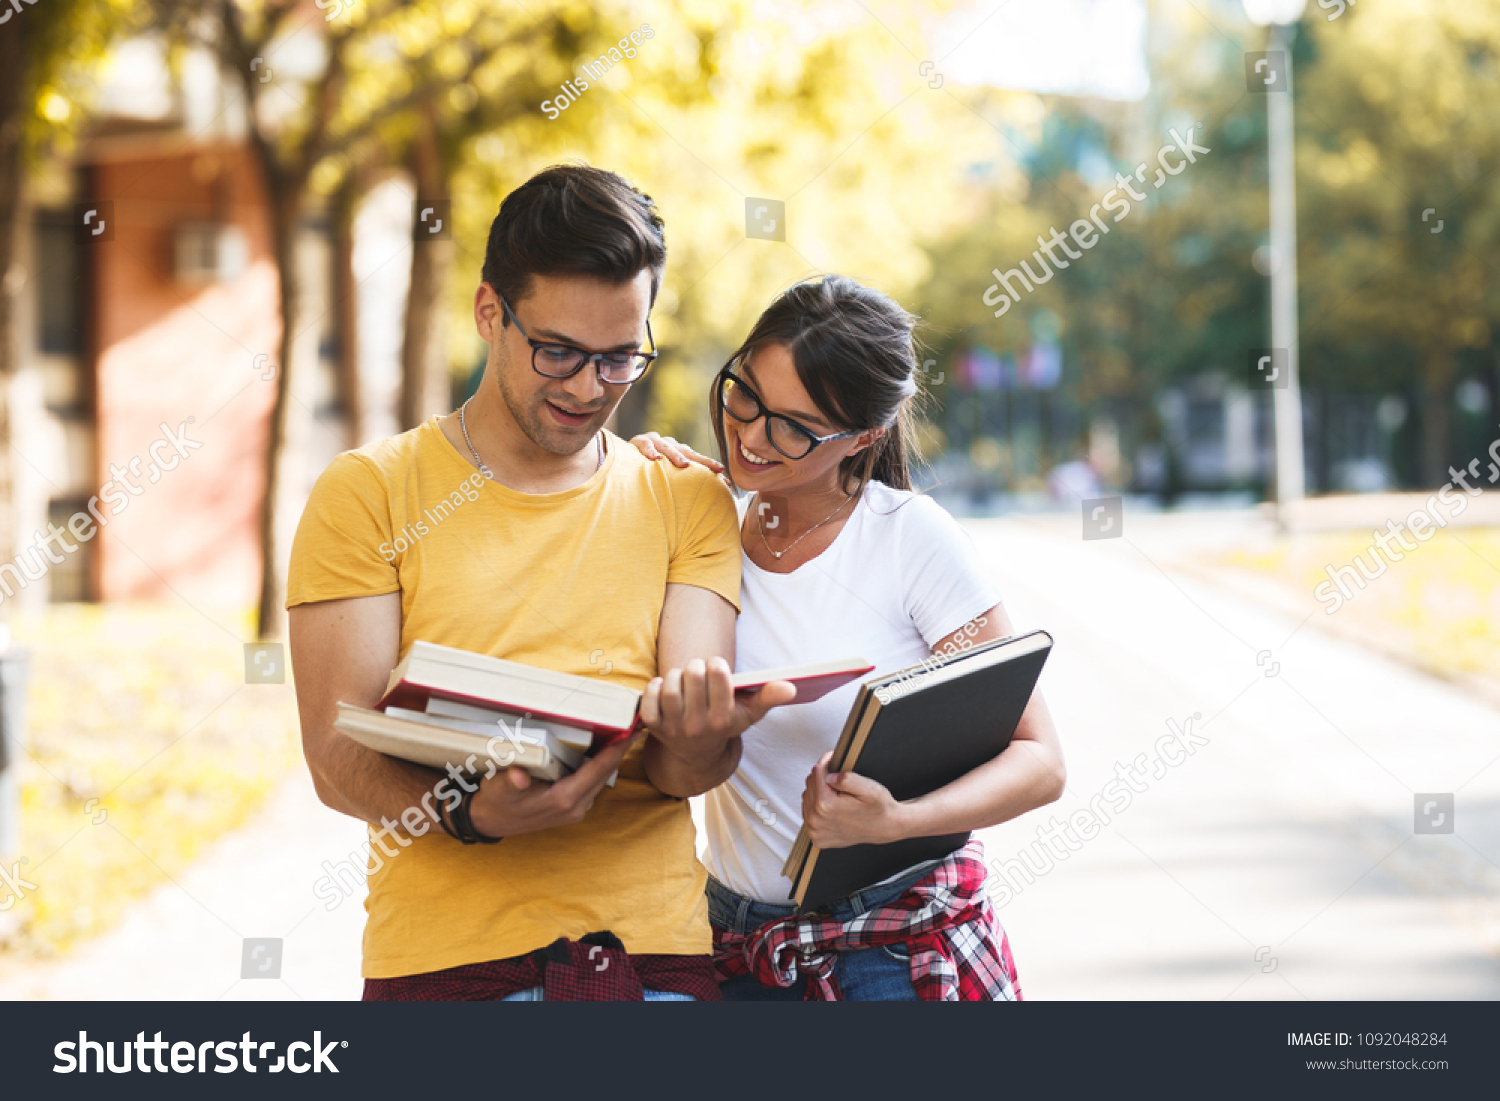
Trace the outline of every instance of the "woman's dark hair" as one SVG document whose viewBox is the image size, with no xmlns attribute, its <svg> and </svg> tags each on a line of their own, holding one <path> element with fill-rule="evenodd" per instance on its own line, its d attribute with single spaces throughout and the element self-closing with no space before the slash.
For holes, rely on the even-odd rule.
<svg viewBox="0 0 1500 1101">
<path fill-rule="evenodd" d="M 854 431 L 883 427 L 888 430 L 867 449 L 846 458 L 840 466 L 841 484 L 857 483 L 859 493 L 872 478 L 903 491 L 911 489 L 909 462 L 916 454 L 914 431 L 917 360 L 913 330 L 916 318 L 882 293 L 841 275 L 831 275 L 797 284 L 778 296 L 765 310 L 711 388 L 710 413 L 722 460 L 727 460 L 727 445 L 718 397 L 720 377 L 737 362 L 765 345 L 782 344 L 789 349 L 800 381 L 820 412 L 843 430 Z"/>
<path fill-rule="evenodd" d="M 555 165 L 539 173 L 506 196 L 490 229 L 481 276 L 514 307 L 529 293 L 532 275 L 587 275 L 618 284 L 629 281 L 645 268 L 651 271 L 651 303 L 659 290 L 666 260 L 664 224 L 651 199 L 615 173 L 583 165 Z"/>
</svg>

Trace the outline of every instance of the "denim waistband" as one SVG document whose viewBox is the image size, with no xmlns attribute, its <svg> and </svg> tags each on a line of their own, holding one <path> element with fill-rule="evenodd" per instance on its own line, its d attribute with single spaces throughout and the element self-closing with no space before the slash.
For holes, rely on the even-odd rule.
<svg viewBox="0 0 1500 1101">
<path fill-rule="evenodd" d="M 721 883 L 710 874 L 706 890 L 712 924 L 717 928 L 738 935 L 748 934 L 768 923 L 796 914 L 796 906 L 771 904 L 744 896 Z M 862 891 L 813 909 L 807 912 L 845 922 L 859 915 L 888 904 L 901 896 L 911 886 L 932 872 L 932 864 L 926 864 L 900 879 Z"/>
</svg>

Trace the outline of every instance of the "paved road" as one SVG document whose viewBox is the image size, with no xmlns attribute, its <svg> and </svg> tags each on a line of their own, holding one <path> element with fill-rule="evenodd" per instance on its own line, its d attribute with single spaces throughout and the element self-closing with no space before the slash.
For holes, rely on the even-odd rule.
<svg viewBox="0 0 1500 1101">
<path fill-rule="evenodd" d="M 1123 539 L 1083 542 L 1075 519 L 986 520 L 969 523 L 1020 627 L 1046 627 L 1058 641 L 1042 684 L 1064 737 L 1071 776 L 1062 803 L 986 833 L 992 859 L 1013 861 L 1009 900 L 1001 911 L 1030 998 L 1500 998 L 1500 714 L 1451 687 L 1319 631 L 1317 619 L 1272 610 L 1172 566 L 1196 546 L 1262 537 L 1249 515 L 1131 518 Z M 62 961 L 0 976 L 2 998 L 357 998 L 361 899 L 349 896 L 330 912 L 311 890 L 323 861 L 344 858 L 361 843 L 361 827 L 320 807 L 303 775 L 291 776 L 256 822 L 218 843 L 192 868 L 133 907 L 123 925 Z M 1104 806 L 1112 821 L 1088 840 L 1053 842 L 1067 858 L 1046 857 L 1036 829 L 1091 805 Z M 1413 836 L 1415 794 L 1455 792 L 1456 833 Z M 282 979 L 240 979 L 244 937 L 284 939 Z M 1096 795 L 1122 802 L 1121 788 L 1102 789 L 1141 754 L 1149 755 L 1128 807 L 1110 812 Z M 1153 764 L 1171 719 L 1195 752 Z M 1022 849 L 1041 872 L 1027 882 Z"/>
<path fill-rule="evenodd" d="M 1058 818 L 1088 804 L 1117 773 L 1196 712 L 1195 734 L 1209 743 L 1150 779 L 1104 830 L 1059 861 L 1032 883 L 1013 871 L 1019 890 L 1002 910 L 1028 996 L 1039 998 L 1497 998 L 1500 983 L 1500 714 L 1452 687 L 1321 632 L 1322 606 L 1308 594 L 1303 615 L 1277 613 L 1175 570 L 1171 562 L 1197 547 L 1265 538 L 1249 515 L 1131 518 L 1125 538 L 1084 542 L 1078 520 L 976 521 L 969 525 L 995 572 L 1017 625 L 1048 628 L 1058 641 L 1042 684 L 1064 739 L 1070 774 Z M 1456 832 L 1446 835 L 1413 835 L 1416 793 L 1456 793 Z M 986 832 L 992 858 L 1010 859 L 1034 842 L 1051 809 Z"/>
</svg>

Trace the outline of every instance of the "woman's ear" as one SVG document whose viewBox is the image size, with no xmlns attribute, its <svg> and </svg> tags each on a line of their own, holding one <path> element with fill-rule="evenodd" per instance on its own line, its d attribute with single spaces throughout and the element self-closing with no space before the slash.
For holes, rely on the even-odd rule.
<svg viewBox="0 0 1500 1101">
<path fill-rule="evenodd" d="M 867 429 L 851 440 L 853 445 L 846 453 L 846 458 L 859 453 L 872 445 L 887 433 L 887 428 L 883 426 L 872 429 Z"/>
</svg>

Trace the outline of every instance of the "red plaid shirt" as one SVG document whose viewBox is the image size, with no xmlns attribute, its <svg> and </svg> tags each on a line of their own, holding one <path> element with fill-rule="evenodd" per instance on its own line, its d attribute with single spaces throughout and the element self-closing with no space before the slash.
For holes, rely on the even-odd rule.
<svg viewBox="0 0 1500 1101">
<path fill-rule="evenodd" d="M 892 902 L 843 922 L 813 913 L 796 914 L 768 923 L 746 936 L 715 930 L 715 965 L 720 982 L 749 973 L 766 986 L 788 987 L 807 974 L 806 1000 L 840 1000 L 840 993 L 834 973 L 838 953 L 902 943 L 909 947 L 912 980 L 919 999 L 938 1001 L 1022 1000 L 1021 989 L 1008 941 L 983 888 L 987 875 L 981 843 L 973 839 Z"/>
</svg>

